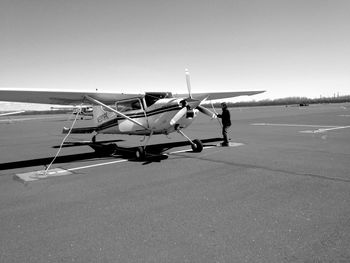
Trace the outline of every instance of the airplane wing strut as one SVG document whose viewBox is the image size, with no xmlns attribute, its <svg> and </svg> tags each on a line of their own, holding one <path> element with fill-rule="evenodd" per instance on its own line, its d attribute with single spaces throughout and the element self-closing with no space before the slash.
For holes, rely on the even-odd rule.
<svg viewBox="0 0 350 263">
<path fill-rule="evenodd" d="M 150 131 L 151 133 L 151 130 L 143 125 L 137 121 L 116 110 L 105 104 L 89 96 L 90 95 L 85 95 L 85 98 L 93 103 L 97 104 L 110 110 L 110 111 L 114 112 L 119 115 L 139 126 L 146 130 Z"/>
</svg>

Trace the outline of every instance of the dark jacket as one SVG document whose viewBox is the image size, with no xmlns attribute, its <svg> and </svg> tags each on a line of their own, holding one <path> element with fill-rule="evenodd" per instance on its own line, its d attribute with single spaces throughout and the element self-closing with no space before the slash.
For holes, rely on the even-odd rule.
<svg viewBox="0 0 350 263">
<path fill-rule="evenodd" d="M 222 114 L 218 114 L 217 116 L 222 119 L 222 122 L 223 126 L 231 126 L 230 113 L 228 109 L 223 109 L 222 112 Z"/>
</svg>

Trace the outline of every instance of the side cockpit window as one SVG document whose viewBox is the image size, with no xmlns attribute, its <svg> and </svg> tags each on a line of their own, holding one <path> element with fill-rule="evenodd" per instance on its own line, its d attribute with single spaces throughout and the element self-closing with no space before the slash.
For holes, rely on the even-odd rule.
<svg viewBox="0 0 350 263">
<path fill-rule="evenodd" d="M 142 108 L 140 100 L 137 98 L 138 99 L 133 99 L 129 100 L 121 101 L 116 102 L 116 109 L 121 112 L 133 111 L 142 110 Z"/>
</svg>

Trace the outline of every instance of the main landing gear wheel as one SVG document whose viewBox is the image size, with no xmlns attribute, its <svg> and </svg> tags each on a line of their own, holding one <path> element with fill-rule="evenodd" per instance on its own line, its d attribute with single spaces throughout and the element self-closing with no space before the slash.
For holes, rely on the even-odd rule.
<svg viewBox="0 0 350 263">
<path fill-rule="evenodd" d="M 197 139 L 196 139 L 194 140 L 193 141 L 192 148 L 193 152 L 201 152 L 203 149 L 203 145 L 201 141 Z"/>
<path fill-rule="evenodd" d="M 135 152 L 135 156 L 137 160 L 143 160 L 145 157 L 145 151 L 144 147 L 140 146 L 138 147 L 137 148 Z"/>
<path fill-rule="evenodd" d="M 118 148 L 117 145 L 118 144 L 112 143 L 108 144 L 93 144 L 89 145 L 90 147 L 94 149 L 95 153 L 100 156 L 109 156 L 115 154 L 116 154 Z"/>
</svg>

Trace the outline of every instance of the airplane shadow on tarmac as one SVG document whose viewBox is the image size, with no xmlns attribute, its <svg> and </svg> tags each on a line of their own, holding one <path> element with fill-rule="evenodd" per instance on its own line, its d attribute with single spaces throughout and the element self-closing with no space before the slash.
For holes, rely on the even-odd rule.
<svg viewBox="0 0 350 263">
<path fill-rule="evenodd" d="M 116 146 L 113 142 L 119 141 L 121 140 L 114 140 L 112 141 L 102 141 L 95 143 L 101 147 L 99 151 L 85 153 L 60 156 L 56 157 L 55 163 L 70 163 L 76 161 L 87 161 L 95 159 L 112 158 L 120 158 L 135 162 L 143 162 L 144 165 L 155 162 L 161 162 L 169 157 L 163 153 L 173 148 L 185 146 L 190 146 L 190 142 L 186 141 L 175 142 L 158 144 L 148 145 L 146 149 L 147 155 L 142 161 L 135 158 L 135 151 L 137 147 L 124 148 Z M 54 157 L 46 157 L 44 158 L 40 158 L 4 163 L 0 163 L 0 170 L 6 170 L 38 166 L 46 166 L 50 164 Z M 208 139 L 202 139 L 203 146 L 208 146 L 212 143 L 222 141 L 222 138 L 210 138 Z M 90 145 L 92 143 L 80 143 L 69 143 L 62 147 L 73 147 Z M 52 148 L 59 148 L 59 146 L 55 146 Z"/>
</svg>

